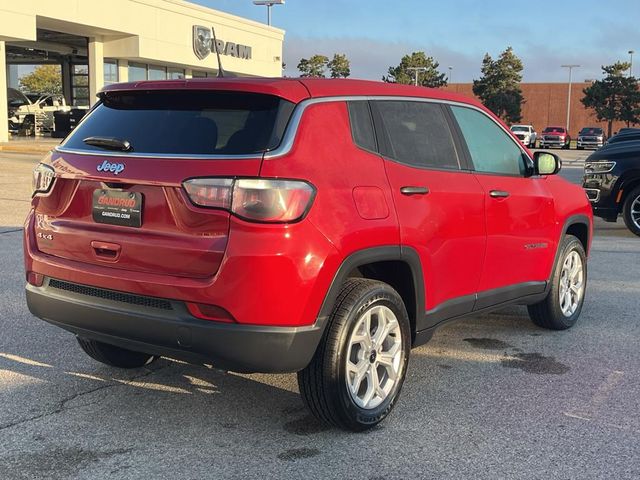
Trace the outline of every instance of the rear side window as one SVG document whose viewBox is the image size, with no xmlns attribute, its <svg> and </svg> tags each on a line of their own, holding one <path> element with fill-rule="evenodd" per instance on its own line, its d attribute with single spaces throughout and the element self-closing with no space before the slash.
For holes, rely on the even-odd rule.
<svg viewBox="0 0 640 480">
<path fill-rule="evenodd" d="M 461 130 L 467 145 L 475 170 L 481 172 L 511 175 L 523 175 L 525 171 L 524 155 L 513 139 L 485 114 L 471 108 L 452 106 L 451 108 Z"/>
<path fill-rule="evenodd" d="M 372 104 L 384 126 L 387 134 L 387 141 L 381 148 L 381 153 L 390 158 L 402 163 L 417 167 L 428 168 L 459 169 L 459 163 L 452 135 L 440 104 L 410 101 L 397 101 L 374 101 Z"/>
<path fill-rule="evenodd" d="M 369 105 L 367 101 L 349 101 L 348 106 L 352 137 L 355 144 L 367 150 L 375 152 L 377 148 L 374 130 Z"/>
<path fill-rule="evenodd" d="M 124 92 L 111 92 L 104 96 L 101 103 L 86 117 L 63 144 L 65 148 L 105 152 L 99 147 L 85 144 L 82 140 L 88 137 L 110 137 L 129 141 L 133 152 L 155 154 L 251 154 L 272 150 L 279 145 L 295 104 L 275 96 L 247 93 L 204 91 L 128 91 Z"/>
</svg>

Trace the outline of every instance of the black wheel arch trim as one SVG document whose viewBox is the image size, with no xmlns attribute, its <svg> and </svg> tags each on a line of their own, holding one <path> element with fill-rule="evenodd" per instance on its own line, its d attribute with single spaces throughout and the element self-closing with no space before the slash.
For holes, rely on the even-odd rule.
<svg viewBox="0 0 640 480">
<path fill-rule="evenodd" d="M 579 224 L 586 226 L 587 230 L 587 239 L 585 251 L 588 257 L 589 253 L 592 239 L 592 226 L 590 218 L 584 214 L 576 214 L 570 216 L 565 220 L 561 234 L 558 240 L 558 246 L 555 254 L 554 261 L 553 265 L 555 266 L 558 256 L 560 252 L 560 247 L 562 242 L 562 238 L 566 235 L 569 228 L 574 225 Z M 553 273 L 551 272 L 550 278 Z"/>
<path fill-rule="evenodd" d="M 382 246 L 368 248 L 351 253 L 342 262 L 336 273 L 326 294 L 315 324 L 323 330 L 326 326 L 327 320 L 330 315 L 343 283 L 354 269 L 373 263 L 387 261 L 400 261 L 406 263 L 409 267 L 412 275 L 415 303 L 415 326 L 422 325 L 425 312 L 425 300 L 424 277 L 421 262 L 417 251 L 411 247 L 396 245 Z"/>
</svg>

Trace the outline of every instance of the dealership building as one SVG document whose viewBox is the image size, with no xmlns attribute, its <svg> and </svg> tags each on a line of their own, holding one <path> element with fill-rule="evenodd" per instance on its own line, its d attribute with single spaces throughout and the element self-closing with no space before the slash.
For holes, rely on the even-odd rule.
<svg viewBox="0 0 640 480">
<path fill-rule="evenodd" d="M 67 106 L 89 107 L 96 99 L 96 93 L 106 84 L 126 81 L 174 79 L 216 76 L 218 69 L 214 45 L 218 49 L 225 73 L 236 76 L 281 76 L 284 31 L 263 24 L 180 0 L 110 0 L 106 2 L 94 0 L 21 0 L 0 2 L 0 113 L 0 141 L 8 141 L 8 88 L 18 88 L 21 66 L 46 65 L 59 65 L 61 69 L 62 90 Z"/>
</svg>

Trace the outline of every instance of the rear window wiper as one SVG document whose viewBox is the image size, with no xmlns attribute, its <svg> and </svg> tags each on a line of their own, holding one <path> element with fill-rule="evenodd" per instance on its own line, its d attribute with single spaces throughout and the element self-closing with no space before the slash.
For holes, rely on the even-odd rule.
<svg viewBox="0 0 640 480">
<path fill-rule="evenodd" d="M 88 145 L 96 146 L 102 148 L 111 150 L 128 151 L 132 150 L 132 147 L 129 141 L 111 137 L 106 137 L 92 136 L 84 139 L 83 142 Z"/>
</svg>

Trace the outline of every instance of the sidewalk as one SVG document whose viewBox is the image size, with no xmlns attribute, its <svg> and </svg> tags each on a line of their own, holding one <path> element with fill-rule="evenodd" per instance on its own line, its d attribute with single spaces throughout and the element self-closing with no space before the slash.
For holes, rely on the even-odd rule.
<svg viewBox="0 0 640 480">
<path fill-rule="evenodd" d="M 0 152 L 20 153 L 43 154 L 47 153 L 60 143 L 62 139 L 58 139 L 46 137 L 16 137 L 7 142 L 0 142 Z"/>
</svg>

